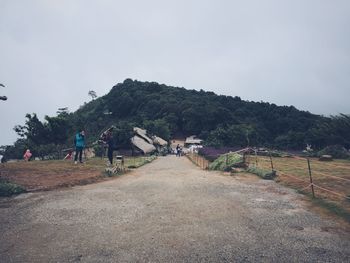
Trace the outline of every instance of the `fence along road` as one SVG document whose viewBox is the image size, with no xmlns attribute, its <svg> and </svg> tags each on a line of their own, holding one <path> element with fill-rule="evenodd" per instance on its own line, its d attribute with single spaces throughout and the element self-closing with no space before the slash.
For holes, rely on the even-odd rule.
<svg viewBox="0 0 350 263">
<path fill-rule="evenodd" d="M 350 165 L 339 165 L 322 162 L 302 157 L 294 156 L 285 158 L 279 157 L 273 159 L 270 155 L 270 159 L 256 156 L 251 158 L 256 160 L 251 164 L 254 166 L 260 167 L 264 169 L 276 170 L 278 176 L 287 177 L 291 178 L 299 182 L 303 182 L 305 184 L 301 187 L 297 186 L 301 191 L 311 190 L 313 197 L 317 196 L 330 200 L 344 200 L 343 205 L 350 208 L 349 204 L 350 198 L 350 193 L 349 189 L 350 183 L 350 179 L 349 175 L 350 169 Z M 300 176 L 300 170 L 298 175 L 294 174 L 288 170 L 292 167 L 295 171 L 302 169 L 304 176 Z M 344 177 L 332 175 L 335 171 L 342 173 Z M 319 171 L 321 169 L 325 169 L 327 168 L 332 171 L 327 173 Z M 305 177 L 306 173 L 309 176 L 307 181 Z M 322 186 L 322 182 L 327 185 L 326 186 Z M 282 165 L 281 160 L 286 164 Z M 324 194 L 328 192 L 328 196 Z M 322 165 L 322 168 L 317 167 Z M 341 185 L 336 181 L 341 182 Z M 316 191 L 317 195 L 315 195 Z"/>
<path fill-rule="evenodd" d="M 159 158 L 153 162 L 114 180 L 62 190 L 21 195 L 10 199 L 0 199 L 0 262 L 199 262 L 272 262 L 315 262 L 320 261 L 345 262 L 350 260 L 350 239 L 348 233 L 337 223 L 327 220 L 308 210 L 295 192 L 272 181 L 261 180 L 251 175 L 225 176 L 220 173 L 202 170 L 185 157 L 168 156 Z"/>
</svg>

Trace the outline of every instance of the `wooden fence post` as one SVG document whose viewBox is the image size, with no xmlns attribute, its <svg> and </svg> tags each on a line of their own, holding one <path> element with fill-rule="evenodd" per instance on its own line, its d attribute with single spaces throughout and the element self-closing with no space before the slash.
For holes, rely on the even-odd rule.
<svg viewBox="0 0 350 263">
<path fill-rule="evenodd" d="M 226 170 L 228 166 L 228 154 L 226 154 Z"/>
<path fill-rule="evenodd" d="M 312 191 L 313 198 L 315 198 L 314 188 L 313 186 L 313 182 L 311 170 L 309 158 L 307 158 L 308 168 L 310 180 L 311 189 Z"/>
<path fill-rule="evenodd" d="M 271 166 L 272 173 L 274 170 L 272 158 L 271 152 L 269 151 L 270 160 Z"/>
</svg>

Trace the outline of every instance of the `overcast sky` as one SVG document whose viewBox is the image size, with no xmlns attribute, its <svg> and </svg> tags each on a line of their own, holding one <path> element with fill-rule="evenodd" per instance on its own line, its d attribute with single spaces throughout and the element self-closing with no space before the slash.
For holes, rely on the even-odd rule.
<svg viewBox="0 0 350 263">
<path fill-rule="evenodd" d="M 154 81 L 168 85 L 215 92 L 219 94 L 238 96 L 246 100 L 265 101 L 281 105 L 293 105 L 300 109 L 325 115 L 350 112 L 350 0 L 257 0 L 253 1 L 215 0 L 130 0 L 126 1 L 110 0 L 0 0 L 0 80 L 6 87 L 0 87 L 0 95 L 8 95 L 8 101 L 0 101 L 1 136 L 0 145 L 13 143 L 17 137 L 13 129 L 15 125 L 24 123 L 26 113 L 37 113 L 41 119 L 46 115 L 54 115 L 59 107 L 69 107 L 69 111 L 74 111 L 85 102 L 89 101 L 88 90 L 95 90 L 98 96 L 106 94 L 112 86 L 128 78 L 144 81 Z"/>
</svg>

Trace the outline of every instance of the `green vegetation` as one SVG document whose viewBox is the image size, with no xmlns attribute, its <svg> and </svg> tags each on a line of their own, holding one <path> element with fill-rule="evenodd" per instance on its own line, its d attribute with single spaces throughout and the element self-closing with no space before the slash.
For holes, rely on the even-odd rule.
<svg viewBox="0 0 350 263">
<path fill-rule="evenodd" d="M 151 162 L 157 158 L 157 157 L 153 155 L 151 156 L 131 157 L 125 159 L 124 167 L 130 169 L 132 169 L 140 167 L 146 164 Z M 115 169 L 115 167 L 107 167 L 109 168 L 105 168 L 104 174 L 109 177 L 116 176 L 126 173 L 129 170 L 125 169 Z"/>
<path fill-rule="evenodd" d="M 25 192 L 25 190 L 23 187 L 16 184 L 1 180 L 0 181 L 0 196 L 9 196 L 19 194 Z"/>
<path fill-rule="evenodd" d="M 349 153 L 343 146 L 339 145 L 332 145 L 326 147 L 317 153 L 318 156 L 326 155 L 330 155 L 334 158 L 339 159 L 346 159 L 350 157 Z"/>
<path fill-rule="evenodd" d="M 252 166 L 247 169 L 247 172 L 255 174 L 264 179 L 271 180 L 275 178 L 276 177 L 276 173 L 275 171 L 267 170 L 260 168 Z"/>
<path fill-rule="evenodd" d="M 122 83 L 115 85 L 108 94 L 98 97 L 83 105 L 75 112 L 70 112 L 65 108 L 60 109 L 54 117 L 45 116 L 44 121 L 40 121 L 35 114 L 26 114 L 25 126 L 16 125 L 15 130 L 20 137 L 14 145 L 6 148 L 5 153 L 5 159 L 21 158 L 26 148 L 31 148 L 34 157 L 59 157 L 61 149 L 73 147 L 73 137 L 78 129 L 84 128 L 86 132 L 87 144 L 90 145 L 97 140 L 101 132 L 112 125 L 117 126 L 114 135 L 117 148 L 130 148 L 130 138 L 133 132 L 132 127 L 137 126 L 148 129 L 150 133 L 155 134 L 167 140 L 174 136 L 183 136 L 195 134 L 204 139 L 206 145 L 218 147 L 225 146 L 263 146 L 289 150 L 296 149 L 304 149 L 307 143 L 312 145 L 314 150 L 318 151 L 329 145 L 340 145 L 346 148 L 350 148 L 350 116 L 344 114 L 329 118 L 298 110 L 292 106 L 279 106 L 265 102 L 253 102 L 241 100 L 239 96 L 235 97 L 220 95 L 210 92 L 191 90 L 168 86 L 154 82 L 143 82 L 127 79 Z"/>
<path fill-rule="evenodd" d="M 132 169 L 140 167 L 146 164 L 151 162 L 157 158 L 156 156 L 152 155 L 153 156 L 139 157 L 126 158 L 125 162 L 125 166 L 128 168 Z"/>
<path fill-rule="evenodd" d="M 229 154 L 224 154 L 222 155 L 209 165 L 209 169 L 212 170 L 230 171 L 234 167 L 239 167 L 243 165 L 244 164 L 243 160 L 243 156 L 239 154 L 235 153 L 227 153 Z"/>
</svg>

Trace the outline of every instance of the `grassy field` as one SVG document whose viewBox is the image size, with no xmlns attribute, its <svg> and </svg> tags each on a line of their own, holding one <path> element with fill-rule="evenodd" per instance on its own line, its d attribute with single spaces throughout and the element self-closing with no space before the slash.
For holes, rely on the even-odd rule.
<svg viewBox="0 0 350 263">
<path fill-rule="evenodd" d="M 350 213 L 350 161 L 346 160 L 336 160 L 329 162 L 322 162 L 315 158 L 311 158 L 310 161 L 311 172 L 314 185 L 315 183 L 314 189 L 316 198 L 327 201 L 340 207 Z M 276 180 L 281 183 L 294 188 L 306 194 L 311 194 L 310 180 L 308 166 L 306 159 L 300 158 L 289 158 L 291 157 L 279 158 L 273 157 L 272 160 L 274 168 L 277 172 L 278 176 Z M 271 162 L 269 157 L 261 156 L 250 156 L 248 159 L 251 166 L 256 166 L 265 169 L 271 169 Z M 323 190 L 325 189 L 330 191 Z"/>
<path fill-rule="evenodd" d="M 9 182 L 14 183 L 25 188 L 26 191 L 50 190 L 60 187 L 64 187 L 76 185 L 86 184 L 99 181 L 106 180 L 105 171 L 107 159 L 95 158 L 87 159 L 83 164 L 75 164 L 71 161 L 63 160 L 37 161 L 26 162 L 22 161 L 2 164 L 0 166 L 0 182 L 4 183 Z M 136 168 L 144 164 L 152 161 L 155 157 L 127 157 L 124 164 L 126 169 Z"/>
</svg>

